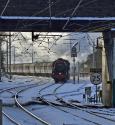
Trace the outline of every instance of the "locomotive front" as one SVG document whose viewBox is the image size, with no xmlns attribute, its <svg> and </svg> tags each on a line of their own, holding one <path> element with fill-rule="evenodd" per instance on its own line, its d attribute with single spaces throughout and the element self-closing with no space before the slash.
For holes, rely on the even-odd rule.
<svg viewBox="0 0 115 125">
<path fill-rule="evenodd" d="M 55 83 L 62 82 L 66 82 L 69 78 L 69 74 L 70 64 L 67 60 L 60 58 L 58 59 L 57 60 L 53 62 L 52 67 L 52 77 L 55 81 Z"/>
</svg>

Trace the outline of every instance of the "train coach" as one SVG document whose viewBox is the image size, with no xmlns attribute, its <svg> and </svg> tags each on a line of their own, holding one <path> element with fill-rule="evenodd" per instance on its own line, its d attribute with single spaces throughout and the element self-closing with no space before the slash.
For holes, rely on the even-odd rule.
<svg viewBox="0 0 115 125">
<path fill-rule="evenodd" d="M 52 70 L 52 62 L 41 62 L 37 63 L 32 63 L 34 64 L 30 63 L 16 64 L 11 64 L 11 72 L 12 74 L 21 75 L 28 75 L 43 76 L 51 76 Z"/>
</svg>

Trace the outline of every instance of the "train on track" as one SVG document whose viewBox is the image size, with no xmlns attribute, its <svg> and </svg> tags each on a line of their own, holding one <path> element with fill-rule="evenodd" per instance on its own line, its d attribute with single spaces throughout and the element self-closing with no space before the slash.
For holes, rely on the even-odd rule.
<svg viewBox="0 0 115 125">
<path fill-rule="evenodd" d="M 31 75 L 38 76 L 51 76 L 52 72 L 52 62 L 40 62 L 38 63 L 23 63 L 15 64 L 11 64 L 11 71 L 12 75 L 16 74 L 17 75 L 28 75 L 33 76 Z"/>
<path fill-rule="evenodd" d="M 66 82 L 69 78 L 69 75 L 70 63 L 66 60 L 60 58 L 53 62 L 47 62 L 31 63 L 11 64 L 11 71 L 12 75 L 16 74 L 17 75 L 29 75 L 33 76 L 31 75 L 38 76 L 44 76 L 49 77 L 49 76 L 53 78 L 54 79 L 56 83 L 60 81 L 62 82 Z"/>
<path fill-rule="evenodd" d="M 70 76 L 69 69 L 70 71 L 70 65 L 69 61 L 65 60 L 66 59 L 58 58 L 60 59 L 55 60 L 52 65 L 52 77 L 55 81 L 56 83 L 59 82 L 67 82 L 65 81 L 69 80 Z"/>
</svg>

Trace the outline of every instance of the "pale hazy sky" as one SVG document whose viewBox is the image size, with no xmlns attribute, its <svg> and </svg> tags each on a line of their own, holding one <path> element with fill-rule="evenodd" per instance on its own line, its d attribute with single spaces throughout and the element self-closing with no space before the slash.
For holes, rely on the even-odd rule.
<svg viewBox="0 0 115 125">
<path fill-rule="evenodd" d="M 35 41 L 34 40 L 33 47 L 32 46 L 31 33 L 23 33 L 22 32 L 23 36 L 19 33 L 15 33 L 18 34 L 18 35 L 14 42 L 12 42 L 12 46 L 15 46 L 16 63 L 20 63 L 21 62 L 25 63 L 32 62 L 32 47 L 33 49 L 33 58 L 34 62 L 38 61 L 37 62 L 45 60 L 46 61 L 52 61 L 56 59 L 61 57 L 67 59 L 71 62 L 72 58 L 71 59 L 70 48 L 70 40 L 68 39 L 74 39 L 76 40 L 71 40 L 72 45 L 74 45 L 74 43 L 79 42 L 80 46 L 80 52 L 78 53 L 78 57 L 76 57 L 76 61 L 79 61 L 86 60 L 88 54 L 92 53 L 92 45 L 91 47 L 92 41 L 95 42 L 96 42 L 96 38 L 102 35 L 100 34 L 102 33 L 91 33 L 89 34 L 91 38 L 89 42 L 88 37 L 87 39 L 88 35 L 85 33 L 48 33 L 50 35 L 62 35 L 62 37 L 58 36 L 56 36 L 52 38 L 40 38 Z M 13 64 L 14 56 L 14 47 L 12 47 L 12 62 Z M 46 35 L 47 33 L 42 33 L 42 34 Z M 26 37 L 27 39 L 27 40 L 25 39 Z M 42 37 L 44 36 L 39 36 Z M 38 32 L 37 34 L 39 34 Z"/>
</svg>

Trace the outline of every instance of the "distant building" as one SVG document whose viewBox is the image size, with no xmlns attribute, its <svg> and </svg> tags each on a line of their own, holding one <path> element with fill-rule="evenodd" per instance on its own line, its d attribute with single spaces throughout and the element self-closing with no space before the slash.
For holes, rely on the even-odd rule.
<svg viewBox="0 0 115 125">
<path fill-rule="evenodd" d="M 93 54 L 91 54 L 88 56 L 86 61 L 81 63 L 80 66 L 80 74 L 82 75 L 85 74 L 83 75 L 90 74 L 90 68 L 94 68 L 93 66 L 95 65 L 95 69 L 96 68 L 102 68 L 102 54 L 101 49 L 96 49 L 96 52 L 94 54 L 94 58 L 95 60 L 93 65 Z"/>
</svg>

